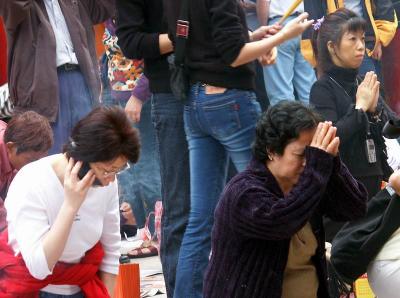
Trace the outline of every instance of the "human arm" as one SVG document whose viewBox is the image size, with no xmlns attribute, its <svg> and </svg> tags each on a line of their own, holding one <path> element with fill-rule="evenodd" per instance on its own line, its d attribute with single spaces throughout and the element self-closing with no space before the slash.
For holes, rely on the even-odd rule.
<svg viewBox="0 0 400 298">
<path fill-rule="evenodd" d="M 108 293 L 109 293 L 110 297 L 114 297 L 114 293 L 116 280 L 116 275 L 101 271 L 99 271 L 99 276 L 102 281 L 107 289 Z"/>
<path fill-rule="evenodd" d="M 323 200 L 322 207 L 323 213 L 333 220 L 338 221 L 346 221 L 355 220 L 363 217 L 366 213 L 368 194 L 364 186 L 353 177 L 347 168 L 342 162 L 339 156 L 334 158 L 332 175 L 328 183 Z"/>
<path fill-rule="evenodd" d="M 94 25 L 101 23 L 114 16 L 115 12 L 115 0 L 80 0 L 80 1 L 85 7 L 88 13 L 93 24 Z"/>
<path fill-rule="evenodd" d="M 149 88 L 149 82 L 146 76 L 142 74 L 133 90 L 132 89 L 131 95 L 125 107 L 125 112 L 132 121 L 136 123 L 140 121 L 140 117 L 143 104 L 148 101 L 151 95 Z"/>
<path fill-rule="evenodd" d="M 337 135 L 340 139 L 342 145 L 348 142 L 356 134 L 361 131 L 367 133 L 368 119 L 366 114 L 363 110 L 355 108 L 355 105 L 351 104 L 348 107 L 344 115 L 338 114 L 338 107 L 340 103 L 344 103 L 348 100 L 345 93 L 343 91 L 343 98 L 337 98 L 332 87 L 326 81 L 318 80 L 312 87 L 310 93 L 310 103 L 321 116 L 326 120 L 332 122 L 337 129 Z"/>
<path fill-rule="evenodd" d="M 0 14 L 4 21 L 6 30 L 14 30 L 28 15 L 34 4 L 34 0 L 9 0 L 5 1 L 0 1 Z"/>
<path fill-rule="evenodd" d="M 267 179 L 261 183 L 249 186 L 247 181 L 236 186 L 231 185 L 232 189 L 227 189 L 227 195 L 237 193 L 233 202 L 233 207 L 230 216 L 232 227 L 240 234 L 252 238 L 259 238 L 269 240 L 275 240 L 288 239 L 304 225 L 309 220 L 319 204 L 330 176 L 332 168 L 332 162 L 333 156 L 319 149 L 311 147 L 307 147 L 305 153 L 307 162 L 304 170 L 300 177 L 298 182 L 289 193 L 285 196 L 279 193 L 273 185 L 275 179 Z"/>
<path fill-rule="evenodd" d="M 103 221 L 103 229 L 100 241 L 103 247 L 105 254 L 99 269 L 100 277 L 105 284 L 111 296 L 114 292 L 115 283 L 115 279 L 118 272 L 120 252 L 121 243 L 120 232 L 120 213 L 117 181 L 114 181 L 110 187 L 110 191 L 107 195 L 109 196 L 109 200 L 106 206 L 105 215 Z"/>
<path fill-rule="evenodd" d="M 118 43 L 125 57 L 132 59 L 155 58 L 172 51 L 172 44 L 167 34 L 153 33 L 146 32 L 145 28 L 146 24 L 146 11 L 145 2 L 142 0 L 116 0 L 116 4 L 118 13 L 116 34 L 118 38 Z"/>
<path fill-rule="evenodd" d="M 276 34 L 264 39 L 257 41 L 246 43 L 244 45 L 240 50 L 234 61 L 230 64 L 233 68 L 250 62 L 266 53 L 270 52 L 274 47 L 282 43 L 299 35 L 311 25 L 313 21 L 312 20 L 308 21 L 306 19 L 308 15 L 307 13 L 303 13 L 291 21 Z"/>
<path fill-rule="evenodd" d="M 64 200 L 62 205 L 53 225 L 50 228 L 48 232 L 42 239 L 42 245 L 48 268 L 51 271 L 60 258 L 63 252 L 70 233 L 73 222 L 78 211 L 84 200 L 89 189 L 94 182 L 95 176 L 91 169 L 80 181 L 77 175 L 83 162 L 76 162 L 70 157 L 66 170 L 64 178 Z"/>
<path fill-rule="evenodd" d="M 382 43 L 379 41 L 377 41 L 375 45 L 375 48 L 373 52 L 372 53 L 371 57 L 376 60 L 380 61 L 382 56 Z"/>
<path fill-rule="evenodd" d="M 268 24 L 269 15 L 269 11 L 270 5 L 271 0 L 257 0 L 256 3 L 256 11 L 258 20 L 260 25 L 263 26 Z"/>
<path fill-rule="evenodd" d="M 47 245 L 55 248 L 47 247 L 47 251 L 53 249 L 57 251 L 55 252 L 46 253 L 44 241 L 46 237 L 52 237 L 51 232 L 57 229 L 53 223 L 63 221 L 62 205 L 66 206 L 64 202 L 70 200 L 58 188 L 62 187 L 53 172 L 51 179 L 45 179 L 47 172 L 36 167 L 27 167 L 21 168 L 10 187 L 5 204 L 8 213 L 7 217 L 9 225 L 8 228 L 10 242 L 16 252 L 21 254 L 24 260 L 26 266 L 32 276 L 38 279 L 43 279 L 52 273 L 53 266 L 50 264 L 54 255 L 60 249 L 59 246 L 65 247 L 65 243 L 61 244 L 54 242 Z M 74 204 L 78 205 L 80 198 L 73 197 L 72 204 L 68 205 L 68 209 L 75 208 Z M 60 233 L 64 233 L 63 229 L 70 230 L 70 227 L 63 226 Z M 60 235 L 54 235 L 54 241 L 59 241 Z M 90 173 L 86 176 L 90 177 Z"/>
</svg>

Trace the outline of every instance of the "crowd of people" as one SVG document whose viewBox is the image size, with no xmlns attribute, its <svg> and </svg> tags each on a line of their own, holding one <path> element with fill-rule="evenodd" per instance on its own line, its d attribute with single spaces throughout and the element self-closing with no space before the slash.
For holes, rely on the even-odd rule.
<svg viewBox="0 0 400 298">
<path fill-rule="evenodd" d="M 140 232 L 149 240 L 143 246 L 127 253 L 130 258 L 160 255 L 167 293 L 170 298 L 231 297 L 339 298 L 340 291 L 332 291 L 341 274 L 333 276 L 325 241 L 335 243 L 335 236 L 345 223 L 364 219 L 374 196 L 390 193 L 390 199 L 396 200 L 400 194 L 400 145 L 385 138 L 385 123 L 400 125 L 399 118 L 386 102 L 386 94 L 394 91 L 385 84 L 385 70 L 381 62 L 390 43 L 397 38 L 397 2 L 389 0 L 298 1 L 286 0 L 218 0 L 204 1 L 176 0 L 89 0 L 85 1 L 29 0 L 9 0 L 0 2 L 0 25 L 4 24 L 7 41 L 0 39 L 1 51 L 9 56 L 1 72 L 7 72 L 6 95 L 0 102 L 0 197 L 0 297 L 36 296 L 49 298 L 114 297 L 122 239 Z M 382 280 L 377 265 L 368 269 L 373 277 L 372 286 L 379 298 L 396 297 L 397 284 L 394 278 Z M 400 232 L 397 228 L 379 244 L 387 251 L 369 260 L 372 265 L 400 258 L 393 251 L 399 248 Z M 103 24 L 102 53 L 97 52 L 93 26 Z M 163 203 L 160 232 L 151 216 L 159 200 Z M 400 274 L 398 263 L 390 262 L 390 271 Z M 13 111 L 10 119 L 4 106 Z"/>
</svg>

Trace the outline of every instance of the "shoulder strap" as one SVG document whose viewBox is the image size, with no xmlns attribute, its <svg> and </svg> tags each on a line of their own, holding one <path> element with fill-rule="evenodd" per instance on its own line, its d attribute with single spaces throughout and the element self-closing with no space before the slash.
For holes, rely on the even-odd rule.
<svg viewBox="0 0 400 298">
<path fill-rule="evenodd" d="M 184 59 L 186 47 L 187 40 L 189 35 L 189 0 L 182 0 L 181 4 L 181 8 L 179 17 L 177 21 L 176 33 L 175 54 L 175 64 L 180 65 L 184 64 Z"/>
</svg>

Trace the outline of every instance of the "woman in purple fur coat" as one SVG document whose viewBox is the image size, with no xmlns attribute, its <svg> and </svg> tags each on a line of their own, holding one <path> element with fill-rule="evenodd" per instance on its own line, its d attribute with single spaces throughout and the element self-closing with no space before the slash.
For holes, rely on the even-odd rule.
<svg viewBox="0 0 400 298">
<path fill-rule="evenodd" d="M 328 297 L 323 223 L 322 216 L 326 215 L 334 220 L 347 221 L 362 217 L 366 211 L 367 194 L 365 188 L 352 177 L 338 155 L 339 139 L 336 135 L 336 128 L 329 122 L 319 122 L 319 116 L 312 110 L 297 102 L 281 102 L 268 110 L 258 122 L 253 150 L 254 156 L 247 170 L 234 177 L 225 188 L 215 213 L 215 222 L 212 235 L 212 255 L 206 272 L 204 284 L 204 297 L 232 297 L 305 298 Z"/>
</svg>

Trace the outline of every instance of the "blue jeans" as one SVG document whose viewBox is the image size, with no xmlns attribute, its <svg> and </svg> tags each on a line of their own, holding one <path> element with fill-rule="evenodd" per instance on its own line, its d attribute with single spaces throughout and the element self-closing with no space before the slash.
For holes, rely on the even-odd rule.
<svg viewBox="0 0 400 298">
<path fill-rule="evenodd" d="M 382 70 L 381 65 L 381 61 L 374 59 L 366 54 L 364 57 L 363 61 L 359 69 L 359 73 L 361 76 L 365 76 L 366 73 L 373 70 L 378 77 L 378 79 L 383 85 Z"/>
<path fill-rule="evenodd" d="M 93 106 L 92 98 L 82 73 L 78 70 L 68 71 L 62 71 L 58 70 L 59 103 L 59 108 L 57 118 L 55 123 L 51 123 L 54 137 L 54 143 L 52 147 L 49 151 L 49 155 L 60 153 L 64 144 L 68 141 L 72 129 L 77 122 L 91 111 Z"/>
<path fill-rule="evenodd" d="M 316 76 L 312 67 L 304 58 L 300 50 L 300 41 L 301 37 L 296 37 L 285 42 L 278 46 L 278 55 L 275 64 L 264 67 L 264 77 L 267 94 L 271 105 L 275 104 L 282 100 L 295 100 L 295 91 L 299 100 L 307 104 L 308 104 L 310 91 L 313 84 L 316 80 Z M 269 20 L 269 26 L 279 21 L 279 17 Z M 296 16 L 290 16 L 285 22 L 285 23 L 291 20 Z"/>
<path fill-rule="evenodd" d="M 85 297 L 83 293 L 81 292 L 71 295 L 62 295 L 50 293 L 41 291 L 39 295 L 39 298 L 83 298 Z"/>
<path fill-rule="evenodd" d="M 177 262 L 183 236 L 186 228 L 190 206 L 189 154 L 187 141 L 185 137 L 183 121 L 183 102 L 177 99 L 170 93 L 155 93 L 152 97 L 152 117 L 156 135 L 157 144 L 160 160 L 161 188 L 163 207 L 160 255 L 168 297 L 173 297 L 174 293 Z"/>
<path fill-rule="evenodd" d="M 156 140 L 154 128 L 151 119 L 151 104 L 149 100 L 143 105 L 141 113 L 141 118 L 140 122 L 134 125 L 140 132 L 141 148 L 141 152 L 139 160 L 134 166 L 118 175 L 119 193 L 121 203 L 124 201 L 131 205 L 133 213 L 135 217 L 138 228 L 144 228 L 146 217 L 150 212 L 154 211 L 156 201 L 161 199 L 161 188 L 159 158 L 156 146 Z M 102 100 L 104 105 L 117 105 L 124 108 L 129 98 L 130 91 L 127 93 L 126 100 L 117 101 L 112 98 L 109 85 L 103 84 Z M 149 228 L 152 234 L 154 232 L 154 218 L 150 218 Z"/>
<path fill-rule="evenodd" d="M 188 226 L 185 233 L 180 252 L 177 273 L 177 278 L 174 297 L 190 298 L 197 297 L 202 297 L 203 276 L 211 249 L 211 233 L 214 211 L 221 193 L 226 182 L 228 162 L 229 156 L 237 170 L 241 171 L 245 169 L 251 157 L 251 144 L 254 139 L 256 122 L 261 112 L 260 106 L 253 92 L 234 89 L 228 89 L 222 94 L 207 95 L 203 86 L 198 83 L 192 86 L 188 102 L 185 106 L 184 119 L 190 154 L 191 198 L 191 207 Z"/>
</svg>

